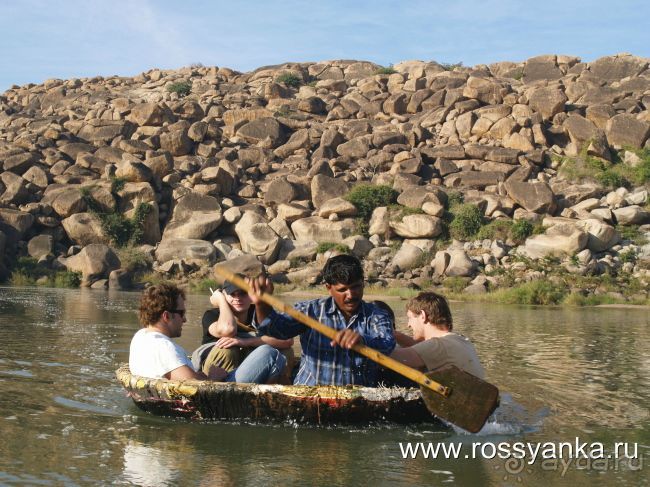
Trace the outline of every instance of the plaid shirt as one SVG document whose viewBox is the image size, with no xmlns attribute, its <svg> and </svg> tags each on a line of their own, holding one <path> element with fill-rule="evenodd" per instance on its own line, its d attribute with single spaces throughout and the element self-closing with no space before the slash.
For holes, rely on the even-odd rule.
<svg viewBox="0 0 650 487">
<path fill-rule="evenodd" d="M 259 325 L 259 333 L 282 339 L 286 339 L 299 335 L 302 348 L 302 356 L 299 370 L 294 383 L 298 385 L 346 385 L 351 384 L 369 386 L 377 386 L 379 366 L 374 362 L 353 351 L 336 346 L 332 347 L 328 338 L 287 315 L 273 312 Z M 374 305 L 362 301 L 357 313 L 347 322 L 331 297 L 297 303 L 294 308 L 335 330 L 352 329 L 360 334 L 366 345 L 387 355 L 391 353 L 396 344 L 391 321 L 387 313 Z"/>
</svg>

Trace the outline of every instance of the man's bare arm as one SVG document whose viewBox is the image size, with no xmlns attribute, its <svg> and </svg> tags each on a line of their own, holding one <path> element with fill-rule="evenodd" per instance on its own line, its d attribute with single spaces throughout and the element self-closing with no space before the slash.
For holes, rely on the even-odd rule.
<svg viewBox="0 0 650 487">
<path fill-rule="evenodd" d="M 394 333 L 397 344 L 401 347 L 409 347 L 419 343 L 409 335 L 399 331 L 395 331 Z"/>
<path fill-rule="evenodd" d="M 209 299 L 212 305 L 219 308 L 219 318 L 209 326 L 208 331 L 209 334 L 215 337 L 234 337 L 237 332 L 237 324 L 236 319 L 224 295 L 220 290 L 215 290 Z"/>
<path fill-rule="evenodd" d="M 396 348 L 390 355 L 390 357 L 410 367 L 415 368 L 421 368 L 425 366 L 425 364 L 415 350 L 409 347 L 404 348 Z"/>
<path fill-rule="evenodd" d="M 193 369 L 186 365 L 182 365 L 164 375 L 165 378 L 171 380 L 206 380 L 207 376 L 201 372 L 197 372 L 193 370 Z"/>
<path fill-rule="evenodd" d="M 273 309 L 272 307 L 261 300 L 260 296 L 262 293 L 271 294 L 273 293 L 273 285 L 269 279 L 265 276 L 259 276 L 256 278 L 247 278 L 246 280 L 250 287 L 249 295 L 255 306 L 256 319 L 258 323 L 262 323 L 269 315 Z"/>
</svg>

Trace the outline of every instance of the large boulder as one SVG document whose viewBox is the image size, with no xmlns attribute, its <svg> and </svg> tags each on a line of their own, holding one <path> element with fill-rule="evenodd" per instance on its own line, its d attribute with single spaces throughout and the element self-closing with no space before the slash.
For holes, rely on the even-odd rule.
<svg viewBox="0 0 650 487">
<path fill-rule="evenodd" d="M 650 223 L 650 213 L 643 208 L 637 205 L 631 205 L 626 207 L 614 209 L 613 212 L 618 224 L 625 225 L 641 225 Z"/>
<path fill-rule="evenodd" d="M 641 148 L 650 134 L 650 125 L 647 121 L 639 120 L 633 115 L 629 114 L 619 114 L 610 119 L 607 123 L 606 128 L 606 134 L 608 143 L 615 148 L 620 148 L 627 146 Z"/>
<path fill-rule="evenodd" d="M 173 211 L 171 219 L 165 228 L 162 236 L 163 240 L 173 238 L 198 239 L 203 239 L 216 229 L 221 223 L 223 219 L 222 210 L 218 200 L 212 196 L 191 192 L 181 198 L 176 204 Z"/>
<path fill-rule="evenodd" d="M 456 249 L 452 248 L 447 251 L 449 256 L 449 262 L 444 272 L 446 276 L 455 277 L 467 277 L 472 276 L 476 268 L 476 264 L 467 254 L 464 249 Z"/>
<path fill-rule="evenodd" d="M 254 256 L 250 254 L 245 254 L 231 258 L 226 261 L 218 263 L 214 267 L 215 270 L 219 268 L 225 268 L 232 272 L 253 277 L 258 275 L 263 272 L 264 268 L 263 264 Z M 219 273 L 215 273 L 217 280 L 222 281 L 223 279 Z"/>
<path fill-rule="evenodd" d="M 162 263 L 172 260 L 198 261 L 210 265 L 214 264 L 217 258 L 217 251 L 213 244 L 204 240 L 181 238 L 169 238 L 161 240 L 155 252 L 156 260 Z"/>
<path fill-rule="evenodd" d="M 392 265 L 397 267 L 402 271 L 404 271 L 418 267 L 422 265 L 422 260 L 425 254 L 423 250 L 417 246 L 404 242 L 393 258 L 391 262 Z"/>
<path fill-rule="evenodd" d="M 130 137 L 133 131 L 134 127 L 131 123 L 123 120 L 119 121 L 92 119 L 82 126 L 77 135 L 81 139 L 99 144 L 104 143 L 108 144 L 115 138 L 119 136 Z"/>
<path fill-rule="evenodd" d="M 554 194 L 549 185 L 543 182 L 523 182 L 510 179 L 504 184 L 509 197 L 522 207 L 531 212 L 542 213 L 553 213 L 556 206 Z"/>
<path fill-rule="evenodd" d="M 575 225 L 579 228 L 587 232 L 588 236 L 587 248 L 594 252 L 602 252 L 609 249 L 620 241 L 620 236 L 614 227 L 603 222 L 601 220 L 590 218 L 591 219 L 581 220 Z"/>
<path fill-rule="evenodd" d="M 523 79 L 525 83 L 531 83 L 540 80 L 552 80 L 561 78 L 564 75 L 557 64 L 557 56 L 553 55 L 541 55 L 528 59 L 525 63 L 523 71 Z"/>
<path fill-rule="evenodd" d="M 319 173 L 318 175 L 314 176 L 311 182 L 311 189 L 312 203 L 315 208 L 319 208 L 325 202 L 333 198 L 344 196 L 348 191 L 348 185 L 342 178 L 333 178 Z"/>
<path fill-rule="evenodd" d="M 580 150 L 584 144 L 596 140 L 604 141 L 604 134 L 602 130 L 598 129 L 594 123 L 578 114 L 572 114 L 564 121 L 564 127 L 568 133 L 572 143 Z"/>
<path fill-rule="evenodd" d="M 549 87 L 534 89 L 529 96 L 529 106 L 535 111 L 540 113 L 545 120 L 549 120 L 558 113 L 565 111 L 565 104 L 568 99 L 564 92 L 557 88 Z"/>
<path fill-rule="evenodd" d="M 378 207 L 374 209 L 369 222 L 369 226 L 368 233 L 371 235 L 378 235 L 382 236 L 386 235 L 390 228 L 389 223 L 389 212 L 387 207 Z"/>
<path fill-rule="evenodd" d="M 171 113 L 168 109 L 164 109 L 159 105 L 155 103 L 140 103 L 142 104 L 137 104 L 131 107 L 131 111 L 128 118 L 137 125 L 142 126 L 162 126 L 164 122 L 169 120 L 171 117 Z"/>
<path fill-rule="evenodd" d="M 266 187 L 264 193 L 264 200 L 266 204 L 278 204 L 282 203 L 287 204 L 297 199 L 298 195 L 297 188 L 292 183 L 288 181 L 286 177 L 275 177 Z"/>
<path fill-rule="evenodd" d="M 86 212 L 73 214 L 61 221 L 62 225 L 69 239 L 76 244 L 80 245 L 101 244 L 107 244 L 111 241 L 105 234 L 100 220 L 95 214 Z"/>
<path fill-rule="evenodd" d="M 329 200 L 322 204 L 317 215 L 323 218 L 327 218 L 334 214 L 335 214 L 339 217 L 354 217 L 357 213 L 357 208 L 350 202 L 342 198 L 338 197 Z"/>
<path fill-rule="evenodd" d="M 235 226 L 235 231 L 241 243 L 242 251 L 257 256 L 260 261 L 265 264 L 272 264 L 277 257 L 281 242 L 281 239 L 269 225 L 263 217 L 252 211 L 246 211 Z"/>
<path fill-rule="evenodd" d="M 12 244 L 22 239 L 26 233 L 32 226 L 34 222 L 34 216 L 29 213 L 17 210 L 6 208 L 0 208 L 0 231 L 4 233 L 8 244 Z"/>
<path fill-rule="evenodd" d="M 404 189 L 397 198 L 397 202 L 401 205 L 413 208 L 421 208 L 425 202 L 432 202 L 440 205 L 444 205 L 447 199 L 447 195 L 443 191 L 436 188 L 430 188 L 419 186 L 409 186 Z"/>
<path fill-rule="evenodd" d="M 648 63 L 647 59 L 642 58 L 626 54 L 619 54 L 614 56 L 609 56 L 600 58 L 589 64 L 590 71 L 597 77 L 602 79 L 611 81 L 618 80 L 631 76 L 635 76 L 640 74 L 648 67 Z"/>
<path fill-rule="evenodd" d="M 88 287 L 98 280 L 108 278 L 110 271 L 121 268 L 121 263 L 119 258 L 111 248 L 102 244 L 92 244 L 85 247 L 78 253 L 70 257 L 61 257 L 59 260 L 68 270 L 82 273 L 82 286 Z"/>
<path fill-rule="evenodd" d="M 524 245 L 519 247 L 518 252 L 532 259 L 539 259 L 550 255 L 562 257 L 568 255 L 574 255 L 584 249 L 587 245 L 589 237 L 585 231 L 577 228 L 571 224 L 557 224 L 548 229 L 545 233 L 528 238 Z"/>
<path fill-rule="evenodd" d="M 3 163 L 4 170 L 12 172 L 16 174 L 21 175 L 27 171 L 37 160 L 33 153 L 26 152 L 21 152 L 21 153 L 12 155 L 6 158 Z"/>
<path fill-rule="evenodd" d="M 315 216 L 296 220 L 291 225 L 291 230 L 298 241 L 334 242 L 339 242 L 348 237 L 357 233 L 355 222 L 351 219 L 345 219 L 338 221 L 332 221 Z"/>
<path fill-rule="evenodd" d="M 181 156 L 189 154 L 192 150 L 193 146 L 193 142 L 188 135 L 188 128 L 181 127 L 160 135 L 160 145 L 161 149 L 168 152 L 173 156 Z"/>
<path fill-rule="evenodd" d="M 436 217 L 424 214 L 414 214 L 405 216 L 400 222 L 391 222 L 390 226 L 396 235 L 405 238 L 434 238 L 441 234 L 443 228 L 441 219 Z"/>
<path fill-rule="evenodd" d="M 27 248 L 29 255 L 34 258 L 39 259 L 42 257 L 50 255 L 53 253 L 53 239 L 52 235 L 42 234 L 36 236 L 29 240 Z"/>
<path fill-rule="evenodd" d="M 252 143 L 257 143 L 268 138 L 271 142 L 271 147 L 277 147 L 285 141 L 287 130 L 285 126 L 272 117 L 267 117 L 254 120 L 249 122 L 244 125 L 237 131 L 237 135 Z"/>
</svg>

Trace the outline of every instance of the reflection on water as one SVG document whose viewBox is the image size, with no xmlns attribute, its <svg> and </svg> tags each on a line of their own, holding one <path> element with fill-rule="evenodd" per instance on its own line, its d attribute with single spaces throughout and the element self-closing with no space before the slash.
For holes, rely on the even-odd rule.
<svg viewBox="0 0 650 487">
<path fill-rule="evenodd" d="M 650 422 L 648 415 L 650 376 L 650 325 L 647 309 L 566 309 L 452 304 L 457 330 L 473 338 L 490 379 L 502 389 L 502 405 L 493 419 L 478 436 L 454 430 L 430 430 L 431 426 L 369 426 L 330 428 L 283 425 L 196 423 L 151 416 L 139 411 L 124 394 L 112 375 L 119 364 L 127 360 L 130 338 L 137 329 L 137 293 L 0 288 L 0 388 L 0 485 L 26 484 L 63 485 L 104 483 L 148 485 L 266 485 L 280 483 L 291 485 L 337 485 L 372 483 L 382 485 L 455 483 L 461 485 L 487 484 L 500 485 L 554 483 L 561 477 L 558 471 L 535 465 L 513 474 L 502 460 L 402 458 L 399 443 L 412 442 L 571 441 L 578 435 L 582 441 L 639 442 L 641 453 L 649 466 Z M 637 485 L 647 477 L 634 470 L 622 468 L 603 472 L 574 468 L 562 473 L 561 480 L 578 486 L 596 483 Z M 188 322 L 179 343 L 190 351 L 201 339 L 200 315 L 208 304 L 206 295 L 188 297 Z M 398 316 L 403 316 L 403 301 L 391 301 Z"/>
</svg>

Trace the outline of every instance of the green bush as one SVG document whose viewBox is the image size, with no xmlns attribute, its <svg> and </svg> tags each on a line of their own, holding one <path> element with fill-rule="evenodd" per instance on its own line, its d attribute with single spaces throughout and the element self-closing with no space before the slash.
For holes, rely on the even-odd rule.
<svg viewBox="0 0 650 487">
<path fill-rule="evenodd" d="M 77 272 L 67 271 L 60 271 L 56 272 L 51 280 L 53 287 L 66 288 L 78 288 L 81 283 L 82 277 L 81 273 Z"/>
<path fill-rule="evenodd" d="M 190 94 L 192 87 L 192 83 L 189 81 L 179 81 L 171 83 L 167 86 L 167 90 L 171 93 L 177 93 L 180 97 L 184 97 Z"/>
<path fill-rule="evenodd" d="M 35 279 L 29 276 L 23 272 L 17 271 L 13 271 L 9 279 L 9 283 L 13 286 L 31 286 L 35 284 Z"/>
<path fill-rule="evenodd" d="M 142 242 L 144 234 L 144 222 L 148 213 L 153 209 L 150 203 L 140 203 L 136 208 L 133 217 L 129 219 L 122 214 L 115 210 L 106 212 L 96 200 L 92 197 L 90 189 L 82 188 L 82 195 L 90 212 L 94 214 L 100 221 L 102 229 L 107 237 L 118 247 L 123 247 L 129 245 L 136 245 Z M 117 178 L 113 178 L 111 185 L 111 192 L 118 201 L 120 196 L 116 193 L 121 190 L 125 184 L 124 180 Z"/>
<path fill-rule="evenodd" d="M 394 69 L 392 64 L 391 64 L 387 67 L 382 67 L 376 70 L 374 74 L 383 75 L 389 75 L 397 73 L 398 72 Z"/>
<path fill-rule="evenodd" d="M 317 253 L 322 254 L 330 250 L 334 250 L 346 254 L 350 254 L 351 252 L 350 248 L 346 245 L 332 242 L 321 242 L 317 247 Z"/>
<path fill-rule="evenodd" d="M 110 180 L 111 182 L 111 187 L 110 189 L 111 193 L 115 194 L 120 192 L 124 187 L 126 183 L 127 182 L 125 178 L 117 177 L 112 176 Z"/>
<path fill-rule="evenodd" d="M 283 73 L 275 78 L 276 83 L 282 83 L 288 87 L 297 88 L 302 84 L 302 79 L 294 74 L 292 73 Z"/>
<path fill-rule="evenodd" d="M 209 293 L 211 289 L 215 290 L 220 287 L 219 283 L 215 279 L 208 278 L 197 281 L 190 281 L 190 289 L 195 292 L 203 293 L 207 292 Z"/>
<path fill-rule="evenodd" d="M 519 220 L 516 220 L 513 224 L 510 231 L 510 236 L 515 242 L 520 243 L 526 240 L 529 236 L 533 234 L 534 228 L 533 224 L 530 221 L 523 219 Z"/>
<path fill-rule="evenodd" d="M 454 207 L 459 205 L 464 202 L 464 195 L 460 192 L 456 191 L 452 191 L 447 194 L 446 209 L 451 211 Z"/>
<path fill-rule="evenodd" d="M 68 271 L 54 271 L 38 263 L 37 259 L 30 257 L 19 257 L 13 266 L 9 280 L 10 284 L 16 286 L 31 286 L 37 284 L 41 284 L 56 287 L 61 287 L 78 288 L 81 282 L 81 273 Z M 37 283 L 38 280 L 45 277 L 45 282 L 40 281 Z"/>
<path fill-rule="evenodd" d="M 459 62 L 457 63 L 439 63 L 439 64 L 444 70 L 448 71 L 452 71 L 456 69 L 456 68 L 460 68 L 463 67 L 463 62 Z"/>
<path fill-rule="evenodd" d="M 648 241 L 644 233 L 640 231 L 638 225 L 616 225 L 616 231 L 620 234 L 622 239 L 630 241 L 638 245 L 644 245 L 648 243 Z"/>
<path fill-rule="evenodd" d="M 465 277 L 448 277 L 444 280 L 443 285 L 444 287 L 454 293 L 460 293 L 468 286 L 470 279 Z"/>
<path fill-rule="evenodd" d="M 561 165 L 560 174 L 569 180 L 578 181 L 586 179 L 592 179 L 609 188 L 626 187 L 647 184 L 650 180 L 650 149 L 626 149 L 640 156 L 641 162 L 634 168 L 622 162 L 619 153 L 613 152 L 612 163 L 587 155 L 586 150 L 587 142 L 583 150 L 577 158 L 564 158 Z"/>
<path fill-rule="evenodd" d="M 483 216 L 480 209 L 476 205 L 470 204 L 462 204 L 456 206 L 452 212 L 453 218 L 449 226 L 450 236 L 458 240 L 466 241 L 475 237 L 479 231 L 483 223 Z"/>
<path fill-rule="evenodd" d="M 360 218 L 368 221 L 375 208 L 385 206 L 387 207 L 396 202 L 398 193 L 388 185 L 358 184 L 344 197 L 356 207 Z"/>
<path fill-rule="evenodd" d="M 153 262 L 150 256 L 136 247 L 132 246 L 121 247 L 115 250 L 120 260 L 122 268 L 134 272 L 141 272 L 150 269 Z"/>
<path fill-rule="evenodd" d="M 484 240 L 482 239 L 499 240 L 506 240 L 510 235 L 511 229 L 513 226 L 513 220 L 494 220 L 481 227 L 477 235 L 477 239 Z"/>
<path fill-rule="evenodd" d="M 603 170 L 602 172 L 596 175 L 596 180 L 604 186 L 610 188 L 618 188 L 624 186 L 629 186 L 629 182 L 623 176 L 612 170 Z"/>
<path fill-rule="evenodd" d="M 508 304 L 546 305 L 553 305 L 561 303 L 564 299 L 566 295 L 566 290 L 561 287 L 546 280 L 537 280 L 522 284 L 513 288 L 500 290 L 494 293 L 495 301 Z"/>
<path fill-rule="evenodd" d="M 389 209 L 390 221 L 400 221 L 406 216 L 416 214 L 422 214 L 426 213 L 422 209 L 404 206 L 397 204 L 393 204 L 388 207 Z"/>
<path fill-rule="evenodd" d="M 635 263 L 637 259 L 637 255 L 635 251 L 631 249 L 626 251 L 619 253 L 619 258 L 622 262 L 626 263 L 628 262 Z"/>
</svg>

